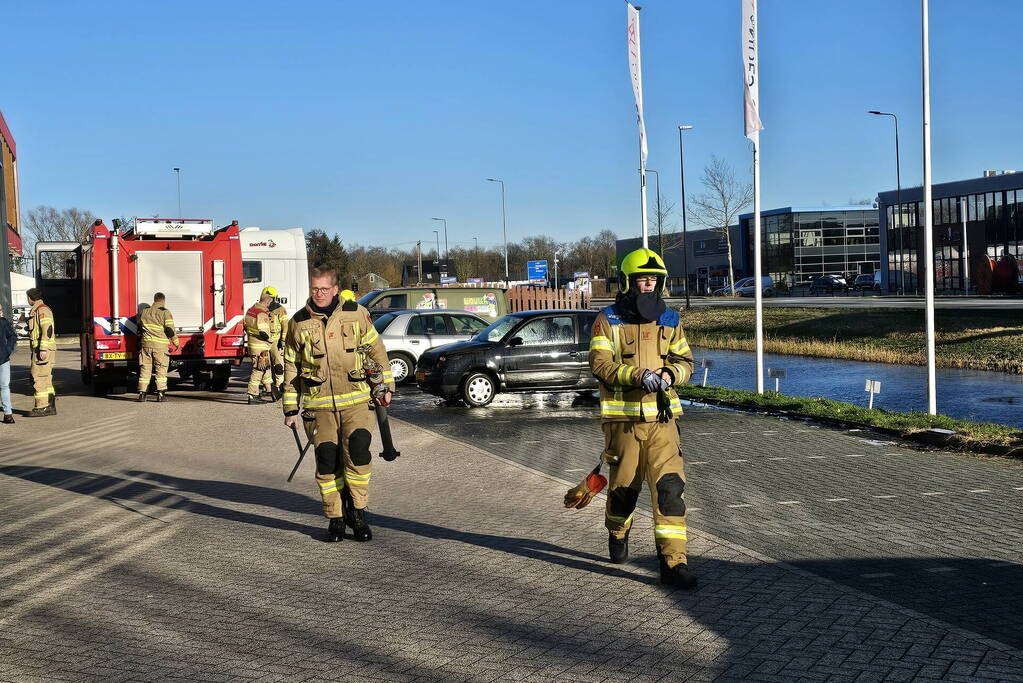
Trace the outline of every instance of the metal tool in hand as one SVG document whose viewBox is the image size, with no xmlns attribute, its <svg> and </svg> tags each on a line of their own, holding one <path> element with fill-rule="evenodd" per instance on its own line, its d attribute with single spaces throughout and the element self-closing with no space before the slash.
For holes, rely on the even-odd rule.
<svg viewBox="0 0 1023 683">
<path fill-rule="evenodd" d="M 292 481 L 304 458 L 308 450 L 312 444 L 312 439 L 309 440 L 304 447 L 302 446 L 298 432 L 297 427 L 292 426 L 293 435 L 299 452 L 299 457 L 296 463 L 287 479 L 288 483 Z"/>
<path fill-rule="evenodd" d="M 377 421 L 383 447 L 383 451 L 378 456 L 389 462 L 395 459 L 401 455 L 394 446 L 389 424 L 387 409 L 388 403 L 382 403 L 386 398 L 388 391 L 383 373 L 383 367 L 370 357 L 367 348 L 363 354 L 363 368 L 365 372 L 365 378 L 370 387 L 374 410 Z"/>
</svg>

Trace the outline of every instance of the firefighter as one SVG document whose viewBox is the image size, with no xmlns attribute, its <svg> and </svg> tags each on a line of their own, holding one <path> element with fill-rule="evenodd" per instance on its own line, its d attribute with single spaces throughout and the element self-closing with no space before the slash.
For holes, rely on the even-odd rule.
<svg viewBox="0 0 1023 683">
<path fill-rule="evenodd" d="M 261 390 L 270 394 L 273 401 L 271 358 L 270 354 L 271 340 L 271 319 L 269 307 L 273 297 L 270 293 L 274 289 L 269 287 L 261 292 L 260 299 L 247 310 L 244 320 L 244 326 L 248 341 L 248 353 L 253 366 L 247 389 L 249 405 L 262 403 Z"/>
<path fill-rule="evenodd" d="M 37 288 L 29 288 L 26 293 L 31 307 L 28 323 L 31 355 L 31 366 L 30 373 L 32 378 L 34 394 L 34 407 L 28 416 L 39 417 L 57 414 L 55 392 L 52 382 L 52 372 L 56 354 L 56 335 L 52 310 L 43 302 L 41 291 Z"/>
<path fill-rule="evenodd" d="M 349 527 L 356 541 L 368 541 L 373 537 L 365 515 L 371 471 L 371 433 L 374 422 L 373 401 L 387 406 L 394 388 L 386 352 L 367 310 L 355 301 L 340 298 L 335 270 L 318 266 L 310 271 L 310 301 L 291 318 L 287 332 L 284 359 L 284 384 L 283 405 L 286 427 L 297 428 L 301 421 L 313 442 L 316 464 L 316 480 L 321 495 L 323 512 L 329 521 L 325 540 L 332 543 L 343 540 L 345 524 Z M 384 367 L 384 382 L 374 398 L 366 381 L 363 361 L 367 357 Z"/>
<path fill-rule="evenodd" d="M 161 291 L 153 295 L 153 303 L 144 310 L 139 317 L 140 346 L 139 353 L 139 381 L 137 402 L 146 402 L 151 375 L 155 375 L 157 402 L 166 401 L 167 377 L 169 362 L 169 352 L 177 350 L 180 345 L 172 314 L 165 306 L 166 297 Z"/>
<path fill-rule="evenodd" d="M 272 372 L 271 397 L 273 401 L 279 400 L 281 393 L 281 385 L 283 381 L 283 354 L 284 338 L 288 323 L 288 316 L 285 307 L 277 301 L 278 293 L 275 288 L 268 286 L 263 290 L 263 294 L 272 297 L 269 307 L 270 321 L 270 355 Z"/>
<path fill-rule="evenodd" d="M 663 296 L 668 275 L 663 261 L 656 252 L 643 248 L 625 255 L 619 273 L 620 292 L 612 305 L 602 309 L 594 322 L 589 350 L 589 366 L 600 382 L 601 424 L 606 446 L 601 458 L 610 466 L 605 522 L 609 535 L 610 561 L 623 564 L 628 558 L 628 539 L 636 503 L 645 477 L 651 494 L 661 583 L 689 589 L 696 585 L 696 579 L 688 570 L 686 550 L 687 537 L 684 466 L 676 420 L 683 411 L 672 387 L 684 384 L 693 372 L 693 357 L 681 326 L 679 312 L 667 308 Z"/>
</svg>

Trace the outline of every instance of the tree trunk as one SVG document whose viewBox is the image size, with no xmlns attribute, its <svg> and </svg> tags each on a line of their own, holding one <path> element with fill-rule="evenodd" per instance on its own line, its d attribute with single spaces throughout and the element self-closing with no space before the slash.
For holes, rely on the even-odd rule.
<svg viewBox="0 0 1023 683">
<path fill-rule="evenodd" d="M 726 242 L 728 253 L 729 275 L 729 284 L 732 298 L 735 296 L 735 287 L 734 272 L 732 252 L 732 246 L 730 240 L 730 234 L 726 228 L 725 230 Z"/>
</svg>

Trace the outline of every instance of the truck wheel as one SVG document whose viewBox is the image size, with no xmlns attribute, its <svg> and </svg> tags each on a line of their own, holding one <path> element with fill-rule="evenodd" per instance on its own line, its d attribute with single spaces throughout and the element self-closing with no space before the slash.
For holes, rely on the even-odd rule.
<svg viewBox="0 0 1023 683">
<path fill-rule="evenodd" d="M 109 388 L 106 379 L 98 375 L 92 378 L 91 385 L 92 394 L 98 397 L 102 397 L 107 395 Z"/>
<path fill-rule="evenodd" d="M 466 404 L 471 407 L 483 407 L 491 403 L 497 392 L 497 388 L 496 383 L 490 375 L 481 372 L 477 372 L 469 375 L 462 384 L 461 391 L 461 395 Z"/>
<path fill-rule="evenodd" d="M 86 385 L 91 385 L 93 380 L 92 372 L 87 367 L 83 367 L 81 370 L 81 378 L 82 382 Z"/>
<path fill-rule="evenodd" d="M 227 390 L 230 380 L 231 374 L 231 370 L 230 366 L 217 366 L 213 371 L 212 378 L 210 382 L 210 391 L 223 392 Z"/>
<path fill-rule="evenodd" d="M 397 352 L 388 353 L 390 368 L 395 385 L 399 385 L 407 382 L 414 377 L 414 362 L 410 357 L 403 353 Z"/>
</svg>

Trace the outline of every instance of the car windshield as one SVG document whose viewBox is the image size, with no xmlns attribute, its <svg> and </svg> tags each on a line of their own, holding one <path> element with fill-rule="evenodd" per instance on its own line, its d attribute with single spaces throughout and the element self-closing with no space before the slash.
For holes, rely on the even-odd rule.
<svg viewBox="0 0 1023 683">
<path fill-rule="evenodd" d="M 483 341 L 497 342 L 504 338 L 508 333 L 520 320 L 517 316 L 507 315 L 496 321 L 482 330 L 476 335 L 475 339 Z"/>
<path fill-rule="evenodd" d="M 367 306 L 372 299 L 378 294 L 384 290 L 376 289 L 368 292 L 362 296 L 358 298 L 358 302 L 360 305 Z"/>
<path fill-rule="evenodd" d="M 382 333 L 394 319 L 397 315 L 397 313 L 387 313 L 377 318 L 373 323 L 374 327 L 378 333 Z"/>
</svg>

